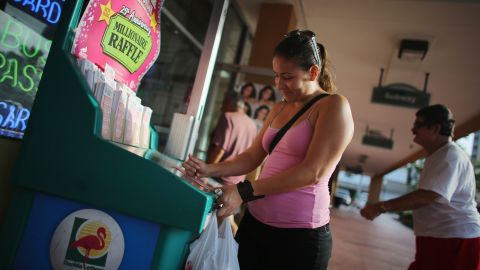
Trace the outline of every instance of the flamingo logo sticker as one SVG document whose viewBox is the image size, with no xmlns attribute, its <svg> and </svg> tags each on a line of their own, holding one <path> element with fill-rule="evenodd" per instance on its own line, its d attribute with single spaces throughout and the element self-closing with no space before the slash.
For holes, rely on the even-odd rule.
<svg viewBox="0 0 480 270">
<path fill-rule="evenodd" d="M 124 242 L 123 235 L 119 226 L 113 218 L 107 214 L 101 211 L 93 209 L 84 209 L 71 214 L 64 219 L 57 228 L 52 239 L 50 250 L 50 256 L 54 269 L 82 269 L 103 270 L 118 269 L 123 258 L 124 246 Z"/>
<path fill-rule="evenodd" d="M 74 223 L 74 227 L 72 231 L 70 242 L 67 252 L 66 257 L 67 260 L 78 261 L 80 255 L 82 258 L 84 269 L 86 264 L 94 265 L 100 267 L 104 267 L 108 254 L 108 249 L 111 239 L 111 234 L 109 231 L 107 226 L 98 221 L 90 221 L 76 217 Z"/>
</svg>

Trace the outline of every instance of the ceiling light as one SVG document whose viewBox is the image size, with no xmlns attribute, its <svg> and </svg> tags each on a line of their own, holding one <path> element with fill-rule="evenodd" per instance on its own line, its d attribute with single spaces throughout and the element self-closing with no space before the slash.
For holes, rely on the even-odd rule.
<svg viewBox="0 0 480 270">
<path fill-rule="evenodd" d="M 369 129 L 369 126 L 367 125 L 366 133 L 364 135 L 362 139 L 362 144 L 371 146 L 384 148 L 388 149 L 392 149 L 393 147 L 394 142 L 393 141 L 393 136 L 394 130 L 392 127 L 390 134 L 390 139 L 381 132 L 382 131 Z"/>
<path fill-rule="evenodd" d="M 398 58 L 403 60 L 414 61 L 418 60 L 419 61 L 424 59 L 428 51 L 429 47 L 429 42 L 425 40 L 413 39 L 402 39 L 400 45 L 399 53 L 398 54 Z"/>
</svg>

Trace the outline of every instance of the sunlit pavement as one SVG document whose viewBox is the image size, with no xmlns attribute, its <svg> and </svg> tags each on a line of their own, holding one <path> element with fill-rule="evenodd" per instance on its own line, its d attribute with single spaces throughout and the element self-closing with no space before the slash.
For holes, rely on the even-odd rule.
<svg viewBox="0 0 480 270">
<path fill-rule="evenodd" d="M 366 220 L 361 217 L 357 208 L 353 207 L 342 207 L 338 209 L 331 208 L 331 227 L 333 239 L 333 250 L 328 269 L 331 270 L 398 270 L 403 270 L 407 269 L 415 254 L 415 238 L 412 230 L 394 219 L 392 215 L 386 214 L 382 215 L 373 221 Z"/>
</svg>

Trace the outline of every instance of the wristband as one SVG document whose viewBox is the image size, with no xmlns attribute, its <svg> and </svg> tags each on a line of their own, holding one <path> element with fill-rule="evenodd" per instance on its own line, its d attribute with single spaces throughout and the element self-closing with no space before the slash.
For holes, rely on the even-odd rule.
<svg viewBox="0 0 480 270">
<path fill-rule="evenodd" d="M 245 202 L 252 201 L 257 199 L 264 198 L 264 195 L 258 196 L 254 196 L 253 188 L 251 184 L 252 183 L 247 180 L 240 182 L 236 185 L 241 198 L 242 198 L 243 202 Z"/>
</svg>

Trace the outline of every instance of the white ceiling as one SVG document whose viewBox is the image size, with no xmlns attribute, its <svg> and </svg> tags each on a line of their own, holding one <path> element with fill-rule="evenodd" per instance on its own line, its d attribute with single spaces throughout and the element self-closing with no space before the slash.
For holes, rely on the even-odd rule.
<svg viewBox="0 0 480 270">
<path fill-rule="evenodd" d="M 368 155 L 367 160 L 362 165 L 365 174 L 374 175 L 382 172 L 399 161 L 417 152 L 420 148 L 412 142 L 411 126 L 415 117 L 416 109 L 411 109 L 384 105 L 370 102 L 373 87 L 377 86 L 380 74 L 380 68 L 385 68 L 383 85 L 394 83 L 406 83 L 423 90 L 425 72 L 431 73 L 427 89 L 431 96 L 431 104 L 443 103 L 452 109 L 458 126 L 480 114 L 480 1 L 416 0 L 289 0 L 284 1 L 267 1 L 271 3 L 289 3 L 295 6 L 299 29 L 309 28 L 317 33 L 318 40 L 325 45 L 335 69 L 337 86 L 340 93 L 346 96 L 350 101 L 355 122 L 355 135 L 342 160 L 342 165 L 359 166 L 359 155 Z M 430 41 L 430 47 L 424 61 L 407 62 L 396 59 L 401 38 L 421 38 Z M 367 123 L 371 129 L 381 130 L 388 137 L 393 127 L 394 146 L 392 150 L 363 145 L 361 142 Z M 260 9 L 261 0 L 236 0 L 238 5 L 253 31 Z"/>
</svg>

